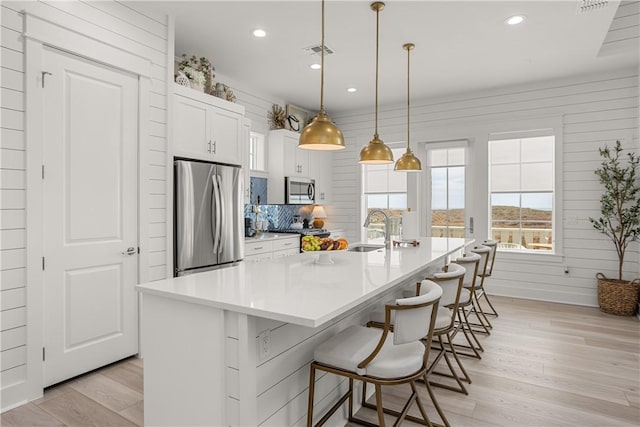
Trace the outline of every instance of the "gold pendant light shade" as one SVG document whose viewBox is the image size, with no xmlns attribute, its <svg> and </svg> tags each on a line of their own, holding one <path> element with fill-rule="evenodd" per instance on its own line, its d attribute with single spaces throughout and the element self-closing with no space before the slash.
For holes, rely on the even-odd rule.
<svg viewBox="0 0 640 427">
<path fill-rule="evenodd" d="M 410 51 L 414 49 L 415 45 L 412 43 L 407 43 L 402 46 L 407 52 L 407 150 L 397 162 L 394 167 L 394 171 L 413 172 L 421 172 L 421 162 L 413 153 L 410 148 Z"/>
<path fill-rule="evenodd" d="M 340 129 L 329 119 L 324 110 L 320 110 L 317 116 L 313 118 L 312 122 L 304 128 L 299 139 L 298 148 L 317 150 L 339 150 L 345 148 L 344 138 Z"/>
<path fill-rule="evenodd" d="M 375 130 L 373 138 L 366 147 L 361 150 L 359 163 L 364 164 L 388 164 L 393 163 L 393 154 L 390 148 L 379 138 L 378 131 L 378 66 L 379 36 L 379 12 L 384 9 L 385 5 L 383 2 L 373 2 L 370 6 L 373 11 L 376 12 L 376 63 L 375 86 Z"/>
<path fill-rule="evenodd" d="M 334 124 L 331 121 L 324 111 L 323 92 L 324 94 L 324 64 L 325 42 L 325 1 L 322 0 L 322 15 L 321 56 L 321 67 L 320 108 L 318 114 L 313 119 L 311 123 L 304 128 L 299 139 L 298 148 L 313 150 L 340 150 L 345 148 L 345 144 L 343 135 L 340 129 Z"/>
<path fill-rule="evenodd" d="M 376 134 L 367 146 L 363 147 L 360 153 L 360 159 L 359 163 L 364 164 L 388 164 L 393 162 L 393 154 L 391 150 Z"/>
</svg>

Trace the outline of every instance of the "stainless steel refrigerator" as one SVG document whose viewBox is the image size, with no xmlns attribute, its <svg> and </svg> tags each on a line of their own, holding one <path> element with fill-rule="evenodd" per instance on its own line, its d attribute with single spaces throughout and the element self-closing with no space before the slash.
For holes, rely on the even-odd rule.
<svg viewBox="0 0 640 427">
<path fill-rule="evenodd" d="M 180 276 L 210 270 L 236 262 L 244 258 L 243 175 L 239 167 L 218 164 L 200 161 L 175 159 L 174 167 L 174 276 Z"/>
</svg>

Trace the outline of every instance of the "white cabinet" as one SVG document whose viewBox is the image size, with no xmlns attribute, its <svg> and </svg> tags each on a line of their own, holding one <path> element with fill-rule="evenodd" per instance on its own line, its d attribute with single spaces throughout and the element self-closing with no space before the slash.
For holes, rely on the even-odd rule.
<svg viewBox="0 0 640 427">
<path fill-rule="evenodd" d="M 244 150 L 242 138 L 244 107 L 229 102 L 191 89 L 176 85 L 174 89 L 174 103 L 173 107 L 174 129 L 174 155 L 181 157 L 193 158 L 237 165 L 242 165 Z"/>
<path fill-rule="evenodd" d="M 309 151 L 309 176 L 315 180 L 316 196 L 316 204 L 326 204 L 331 202 L 332 194 L 333 166 L 333 154 L 329 151 Z"/>
<path fill-rule="evenodd" d="M 300 236 L 296 234 L 282 238 L 266 239 L 260 239 L 253 241 L 245 241 L 245 262 L 261 262 L 270 259 L 278 258 L 293 255 L 300 253 Z"/>
<path fill-rule="evenodd" d="M 308 150 L 298 148 L 299 134 L 288 130 L 274 130 L 269 133 L 268 142 L 269 146 L 268 177 L 268 204 L 285 204 L 284 189 L 284 177 L 291 176 L 301 176 L 314 179 L 316 183 L 316 203 L 323 204 L 330 202 L 332 193 L 333 157 L 332 152 Z"/>
<path fill-rule="evenodd" d="M 244 182 L 244 204 L 250 204 L 250 176 L 249 153 L 250 146 L 251 124 L 251 120 L 245 118 L 243 121 L 242 132 L 242 162 Z"/>
</svg>

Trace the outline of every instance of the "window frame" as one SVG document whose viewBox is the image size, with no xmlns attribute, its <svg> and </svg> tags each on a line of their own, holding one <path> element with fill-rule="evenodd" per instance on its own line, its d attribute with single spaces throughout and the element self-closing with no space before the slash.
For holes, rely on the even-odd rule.
<svg viewBox="0 0 640 427">
<path fill-rule="evenodd" d="M 564 213 L 563 206 L 563 118 L 561 117 L 545 118 L 531 120 L 515 121 L 506 125 L 501 129 L 492 129 L 488 132 L 487 140 L 486 176 L 487 182 L 487 215 L 486 234 L 491 237 L 492 220 L 491 203 L 491 178 L 490 174 L 491 164 L 489 145 L 490 141 L 554 135 L 553 166 L 554 173 L 553 188 L 553 196 L 552 233 L 553 251 L 513 250 L 501 248 L 500 252 L 504 255 L 518 257 L 520 261 L 522 257 L 527 257 L 532 260 L 537 259 L 553 262 L 563 262 L 563 217 Z M 520 194 L 528 193 L 520 190 Z"/>
</svg>

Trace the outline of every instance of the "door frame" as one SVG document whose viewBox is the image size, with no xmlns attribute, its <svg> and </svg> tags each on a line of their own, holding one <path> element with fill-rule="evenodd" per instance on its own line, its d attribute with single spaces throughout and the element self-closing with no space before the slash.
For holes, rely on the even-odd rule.
<svg viewBox="0 0 640 427">
<path fill-rule="evenodd" d="M 421 159 L 424 166 L 423 187 L 426 196 L 421 198 L 422 204 L 421 208 L 424 213 L 421 217 L 421 222 L 426 235 L 430 236 L 431 200 L 426 194 L 431 194 L 431 177 L 429 173 L 429 151 L 435 149 L 458 148 L 465 148 L 465 216 L 464 220 L 465 228 L 465 238 L 474 238 L 476 223 L 476 216 L 473 211 L 474 202 L 472 193 L 469 191 L 471 187 L 468 182 L 472 179 L 473 164 L 469 161 L 472 141 L 470 139 L 463 138 L 459 139 L 431 141 L 427 141 L 422 144 Z M 469 231 L 470 218 L 474 217 L 474 232 Z"/>
<path fill-rule="evenodd" d="M 148 186 L 149 142 L 149 116 L 148 109 L 151 85 L 151 61 L 100 41 L 89 37 L 28 12 L 24 12 L 25 86 L 26 203 L 26 269 L 28 284 L 26 292 L 27 302 L 27 378 L 24 393 L 27 402 L 43 396 L 43 370 L 42 349 L 44 341 L 43 314 L 44 300 L 43 295 L 44 275 L 42 269 L 44 250 L 42 213 L 44 208 L 42 174 L 44 136 L 42 131 L 43 115 L 43 93 L 42 89 L 43 49 L 44 45 L 96 62 L 137 75 L 139 83 L 138 88 L 138 206 L 137 211 L 138 243 L 141 248 L 147 248 L 149 240 L 147 226 L 142 220 L 141 212 L 148 212 L 150 205 Z M 148 261 L 142 249 L 138 258 L 138 283 L 148 281 Z"/>
</svg>

